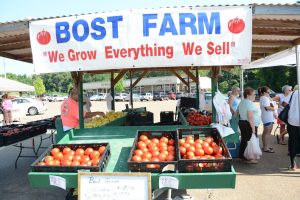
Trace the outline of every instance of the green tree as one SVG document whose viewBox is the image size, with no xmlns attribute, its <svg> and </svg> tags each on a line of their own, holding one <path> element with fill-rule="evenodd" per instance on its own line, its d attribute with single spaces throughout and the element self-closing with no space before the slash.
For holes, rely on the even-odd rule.
<svg viewBox="0 0 300 200">
<path fill-rule="evenodd" d="M 114 88 L 116 93 L 119 93 L 125 91 L 125 86 L 123 82 L 123 78 L 122 78 L 115 84 Z"/>
<path fill-rule="evenodd" d="M 39 76 L 34 82 L 34 85 L 35 91 L 37 95 L 41 95 L 45 93 L 46 89 L 45 91 L 45 86 L 43 82 L 43 78 L 42 80 Z"/>
</svg>

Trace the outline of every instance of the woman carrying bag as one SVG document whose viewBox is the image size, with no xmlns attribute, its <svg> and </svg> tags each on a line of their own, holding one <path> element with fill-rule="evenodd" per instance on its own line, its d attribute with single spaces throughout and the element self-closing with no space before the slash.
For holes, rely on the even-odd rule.
<svg viewBox="0 0 300 200">
<path fill-rule="evenodd" d="M 248 163 L 258 163 L 257 159 L 254 159 L 250 160 L 244 157 L 244 153 L 247 146 L 247 142 L 251 139 L 253 133 L 257 138 L 257 129 L 260 123 L 260 113 L 258 107 L 254 104 L 255 96 L 255 92 L 253 88 L 248 87 L 244 90 L 243 94 L 244 98 L 240 103 L 238 107 L 238 111 L 240 118 L 239 123 L 239 127 L 241 131 L 241 141 L 239 155 L 240 158 L 245 160 L 247 164 Z"/>
</svg>

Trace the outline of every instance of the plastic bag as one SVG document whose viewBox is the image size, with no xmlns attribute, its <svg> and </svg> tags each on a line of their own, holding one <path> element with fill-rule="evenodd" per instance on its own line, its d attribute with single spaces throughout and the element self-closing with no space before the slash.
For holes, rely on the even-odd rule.
<svg viewBox="0 0 300 200">
<path fill-rule="evenodd" d="M 259 159 L 262 154 L 262 152 L 259 145 L 259 141 L 258 137 L 255 136 L 255 134 L 252 134 L 251 139 L 247 142 L 247 146 L 244 152 L 244 157 L 249 160 L 255 160 Z"/>
<path fill-rule="evenodd" d="M 213 99 L 213 103 L 217 113 L 218 118 L 218 122 L 225 125 L 229 124 L 230 119 L 231 121 L 232 115 L 232 114 L 230 110 L 229 104 L 228 104 L 226 99 L 224 95 L 219 92 L 221 91 L 217 91 Z"/>
</svg>

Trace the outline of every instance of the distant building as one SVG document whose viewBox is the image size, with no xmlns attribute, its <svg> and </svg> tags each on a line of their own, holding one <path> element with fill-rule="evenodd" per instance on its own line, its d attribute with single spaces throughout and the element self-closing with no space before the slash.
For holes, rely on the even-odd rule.
<svg viewBox="0 0 300 200">
<path fill-rule="evenodd" d="M 153 77 L 145 78 L 141 79 L 139 83 L 133 88 L 133 93 L 141 93 L 148 92 L 152 93 L 157 92 L 188 92 L 188 87 L 183 83 L 175 76 L 164 76 L 162 77 Z M 104 81 L 100 82 L 96 82 L 84 83 L 83 85 L 83 89 L 88 93 L 98 94 L 99 93 L 106 93 L 110 92 L 110 82 L 108 81 Z M 210 90 L 211 88 L 211 79 L 208 77 L 199 77 L 200 84 L 200 88 L 203 89 Z M 190 86 L 191 92 L 195 92 L 196 88 L 196 84 L 190 78 Z M 127 92 L 128 90 L 129 92 L 130 84 L 130 80 L 126 79 L 128 80 L 124 80 L 124 84 Z M 133 84 L 137 78 L 131 80 Z"/>
</svg>

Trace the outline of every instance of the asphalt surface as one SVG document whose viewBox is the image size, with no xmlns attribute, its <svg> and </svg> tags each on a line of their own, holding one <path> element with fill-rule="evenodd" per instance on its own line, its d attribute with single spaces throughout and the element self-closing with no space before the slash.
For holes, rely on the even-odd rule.
<svg viewBox="0 0 300 200">
<path fill-rule="evenodd" d="M 186 190 L 174 191 L 171 197 L 178 199 L 179 196 L 186 193 L 190 194 L 194 200 L 204 200 L 208 199 L 219 200 L 262 200 L 269 199 L 276 200 L 287 199 L 296 200 L 300 199 L 300 170 L 291 172 L 286 169 L 289 165 L 289 158 L 287 154 L 287 146 L 279 145 L 276 143 L 276 139 L 272 134 L 271 139 L 271 144 L 274 148 L 275 153 L 264 153 L 258 164 L 246 164 L 238 160 L 234 159 L 234 167 L 237 173 L 236 185 L 236 189 L 218 189 Z M 37 158 L 20 158 L 17 169 L 14 168 L 15 160 L 19 152 L 18 148 L 10 146 L 0 148 L 0 200 L 57 200 L 64 199 L 68 191 L 57 188 L 50 189 L 32 188 L 29 184 L 27 175 L 30 170 L 30 165 Z M 49 111 L 43 115 L 32 117 L 26 117 L 23 122 L 36 120 L 37 119 L 53 116 L 59 112 L 59 103 L 48 104 Z M 158 118 L 159 112 L 165 106 L 161 105 L 168 102 L 146 102 L 147 110 L 154 110 Z M 25 149 L 23 154 L 33 155 L 32 149 Z M 31 139 L 23 142 L 23 146 L 31 146 Z M 96 102 L 94 107 L 105 107 L 102 102 Z M 45 140 L 43 146 L 50 146 L 50 140 Z M 38 154 L 42 154 L 45 149 L 41 149 Z M 177 103 L 168 101 L 172 104 L 172 108 Z M 299 158 L 296 163 L 300 166 Z M 259 133 L 263 132 L 260 126 Z M 122 110 L 124 105 L 119 106 Z M 160 199 L 164 199 L 165 194 Z M 39 136 L 34 139 L 38 140 Z"/>
</svg>

